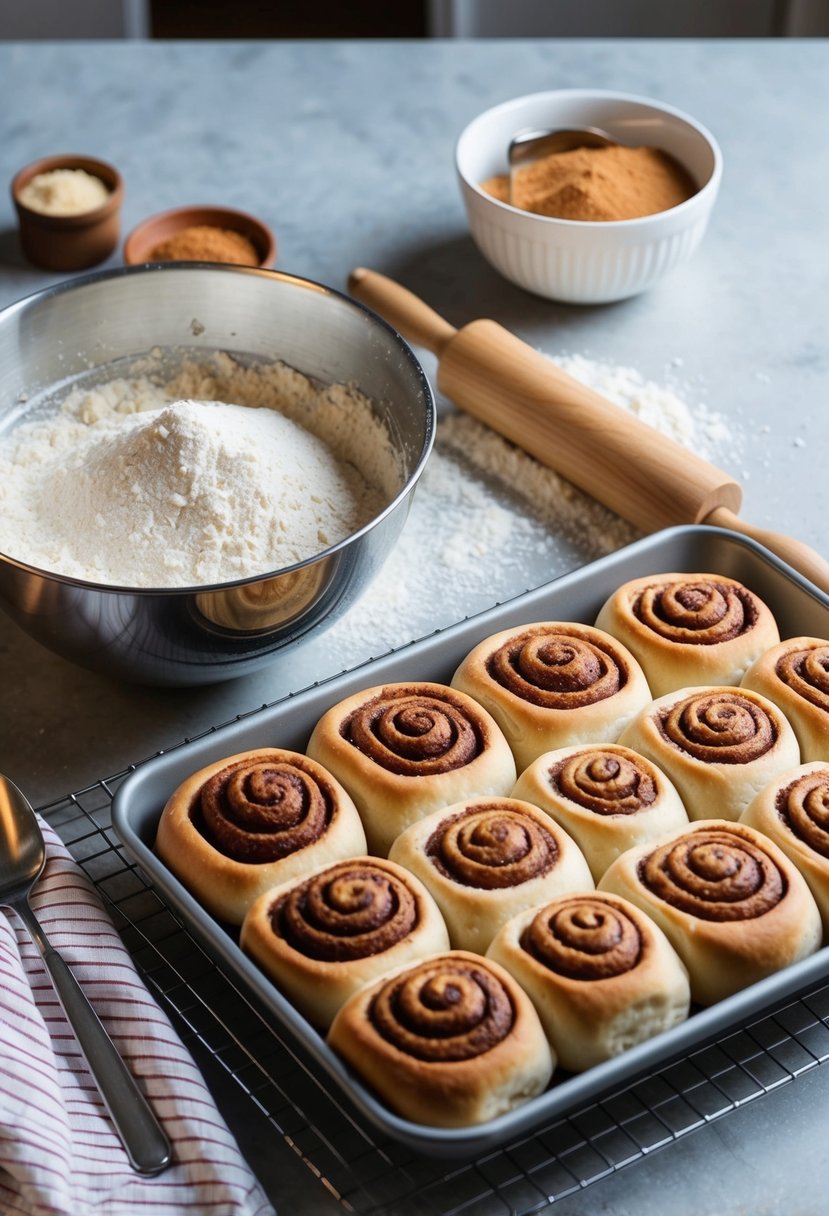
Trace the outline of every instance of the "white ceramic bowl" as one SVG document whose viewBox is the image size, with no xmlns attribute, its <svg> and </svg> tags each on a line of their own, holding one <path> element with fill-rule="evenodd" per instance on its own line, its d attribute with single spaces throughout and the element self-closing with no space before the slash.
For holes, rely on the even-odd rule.
<svg viewBox="0 0 829 1216">
<path fill-rule="evenodd" d="M 574 89 L 543 92 L 516 98 L 484 111 L 463 130 L 456 147 L 456 167 L 473 238 L 485 258 L 510 281 L 541 296 L 565 302 L 589 304 L 610 302 L 639 294 L 692 255 L 704 234 L 718 190 L 722 171 L 722 154 L 713 136 L 692 117 L 665 104 L 636 96 L 607 91 Z M 651 216 L 616 222 L 566 220 L 533 214 L 499 201 L 481 189 L 480 183 L 494 175 L 506 173 L 509 140 L 521 129 L 598 126 L 623 143 L 657 146 L 673 156 L 687 169 L 700 188 L 694 196 L 678 206 Z"/>
</svg>

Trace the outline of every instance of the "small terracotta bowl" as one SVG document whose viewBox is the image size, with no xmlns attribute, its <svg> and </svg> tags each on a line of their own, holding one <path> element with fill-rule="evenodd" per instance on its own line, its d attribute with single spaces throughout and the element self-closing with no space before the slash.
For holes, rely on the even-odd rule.
<svg viewBox="0 0 829 1216">
<path fill-rule="evenodd" d="M 235 231 L 248 238 L 256 249 L 258 256 L 257 266 L 264 268 L 272 266 L 276 258 L 276 241 L 270 228 L 256 217 L 239 210 L 220 206 L 184 206 L 151 216 L 136 226 L 125 239 L 123 250 L 123 260 L 128 265 L 145 264 L 153 260 L 152 252 L 161 243 L 190 227 L 205 226 Z"/>
<path fill-rule="evenodd" d="M 116 249 L 120 234 L 120 212 L 124 194 L 123 181 L 117 169 L 105 162 L 84 155 L 64 154 L 42 158 L 22 168 L 11 182 L 11 194 L 18 216 L 20 236 L 24 254 L 35 265 L 46 270 L 71 271 L 86 269 L 103 261 Z M 89 211 L 68 215 L 51 215 L 36 211 L 20 202 L 20 193 L 36 175 L 53 171 L 57 169 L 82 169 L 103 181 L 110 191 L 109 198 L 101 205 Z"/>
</svg>

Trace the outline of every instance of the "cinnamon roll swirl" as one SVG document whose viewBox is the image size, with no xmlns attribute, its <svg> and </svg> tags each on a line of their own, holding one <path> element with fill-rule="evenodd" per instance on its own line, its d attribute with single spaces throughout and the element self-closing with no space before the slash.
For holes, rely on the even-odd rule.
<svg viewBox="0 0 829 1216">
<path fill-rule="evenodd" d="M 613 894 L 593 892 L 564 896 L 539 909 L 530 909 L 511 919 L 496 936 L 486 954 L 503 965 L 531 997 L 560 1065 L 570 1071 L 581 1071 L 610 1058 L 684 1020 L 689 1013 L 690 993 L 687 972 L 662 930 L 636 906 Z"/>
<path fill-rule="evenodd" d="M 687 831 L 656 846 L 646 845 L 629 850 L 614 862 L 600 881 L 599 890 L 615 892 L 639 906 L 663 929 L 689 972 L 692 1000 L 707 1006 L 815 951 L 821 945 L 821 916 L 803 876 L 773 841 L 746 824 L 720 820 L 709 820 L 691 825 Z"/>
<path fill-rule="evenodd" d="M 453 676 L 452 686 L 470 694 L 490 711 L 511 744 L 519 773 L 544 751 L 576 742 L 613 742 L 626 724 L 652 697 L 640 666 L 626 648 L 608 634 L 591 626 L 567 622 L 540 622 L 500 632 L 482 641 L 465 657 Z"/>
<path fill-rule="evenodd" d="M 799 763 L 800 755 L 796 737 L 784 714 L 770 700 L 746 688 L 729 686 L 682 688 L 655 700 L 626 729 L 618 742 L 644 755 L 665 772 L 677 788 L 690 820 L 710 818 L 738 819 L 755 794 L 779 773 Z"/>
<path fill-rule="evenodd" d="M 742 686 L 760 693 L 775 703 L 787 716 L 799 741 L 802 761 L 829 761 L 829 640 L 803 636 L 786 640 L 773 647 L 755 661 L 743 677 Z"/>
<path fill-rule="evenodd" d="M 761 831 L 778 845 L 795 865 L 807 881 L 820 911 L 824 928 L 824 938 L 829 940 L 829 762 L 809 762 L 782 773 L 755 797 L 741 816 L 740 822 Z"/>
<path fill-rule="evenodd" d="M 329 1031 L 327 1042 L 394 1111 L 415 1122 L 443 1127 L 457 1127 L 483 1123 L 508 1111 L 544 1090 L 550 1079 L 555 1061 L 531 1001 L 507 971 L 494 962 L 466 951 L 452 951 L 434 956 L 365 987 L 342 1006 Z"/>
<path fill-rule="evenodd" d="M 647 758 L 620 744 L 594 744 L 564 748 L 543 754 L 522 773 L 512 791 L 512 796 L 534 803 L 555 820 L 578 844 L 587 861 L 596 882 L 615 858 L 630 847 L 687 827 L 688 817 L 678 792 L 666 775 Z"/>
<path fill-rule="evenodd" d="M 247 909 L 262 891 L 329 861 L 366 852 L 365 834 L 356 807 L 344 788 L 318 763 L 298 753 L 279 749 L 256 749 L 220 760 L 191 775 L 171 794 L 159 820 L 155 849 L 174 873 L 212 914 L 232 924 L 241 924 Z"/>
<path fill-rule="evenodd" d="M 354 799 L 364 823 L 370 851 L 385 856 L 394 838 L 419 817 L 471 794 L 505 794 L 515 781 L 515 765 L 508 743 L 490 714 L 465 693 L 437 683 L 411 682 L 368 688 L 335 705 L 317 722 L 308 745 L 308 754 L 335 774 Z"/>
<path fill-rule="evenodd" d="M 297 879 L 262 894 L 249 909 L 242 926 L 240 942 L 300 1012 L 318 1027 L 327 1028 L 341 1005 L 363 985 L 396 968 L 449 948 L 449 937 L 437 905 L 418 878 L 392 862 L 363 855 L 316 869 L 309 877 Z"/>
<path fill-rule="evenodd" d="M 484 953 L 496 932 L 513 914 L 567 891 L 592 889 L 593 882 L 588 865 L 577 845 L 556 823 L 535 806 L 515 798 L 482 797 L 457 803 L 431 814 L 407 828 L 393 843 L 389 857 L 419 876 L 434 897 L 444 917 L 453 947 Z"/>
<path fill-rule="evenodd" d="M 673 573 L 634 579 L 621 586 L 604 604 L 595 623 L 625 644 L 642 665 L 654 698 L 679 688 L 694 685 L 738 685 L 747 668 L 761 654 L 780 639 L 775 617 L 764 601 L 739 581 L 722 575 L 701 573 L 691 574 Z"/>
</svg>

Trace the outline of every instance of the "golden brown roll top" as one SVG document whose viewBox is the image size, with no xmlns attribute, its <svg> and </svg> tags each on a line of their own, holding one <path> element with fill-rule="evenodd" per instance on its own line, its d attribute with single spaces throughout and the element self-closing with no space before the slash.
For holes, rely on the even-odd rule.
<svg viewBox="0 0 829 1216">
<path fill-rule="evenodd" d="M 829 640 L 803 636 L 781 642 L 759 657 L 745 673 L 743 687 L 755 690 L 773 701 L 787 716 L 798 738 L 803 762 L 829 761 Z"/>
<path fill-rule="evenodd" d="M 276 861 L 317 840 L 325 833 L 334 815 L 337 797 L 333 784 L 296 754 L 270 752 L 257 756 L 233 760 L 212 774 L 202 785 L 192 811 L 193 821 L 212 845 L 223 854 L 240 862 L 262 863 Z"/>
<path fill-rule="evenodd" d="M 585 628 L 573 625 L 537 625 L 522 630 L 490 651 L 486 666 L 492 680 L 527 701 L 549 708 L 576 708 L 604 700 L 616 694 L 627 681 L 626 664 L 620 663 L 613 649 Z"/>
<path fill-rule="evenodd" d="M 413 886 L 404 875 L 396 873 L 378 860 L 362 858 L 338 863 L 274 899 L 269 913 L 273 929 L 295 950 L 312 959 L 336 962 L 368 957 L 385 951 L 407 937 L 418 922 L 417 898 Z"/>
<path fill-rule="evenodd" d="M 715 688 L 696 693 L 667 705 L 659 718 L 659 729 L 668 743 L 695 759 L 705 762 L 740 765 L 750 763 L 765 756 L 775 745 L 779 731 L 779 721 L 766 705 L 735 690 Z"/>
<path fill-rule="evenodd" d="M 469 706 L 444 692 L 413 684 L 386 688 L 360 704 L 347 715 L 340 728 L 342 737 L 384 770 L 396 774 L 418 777 L 449 772 L 466 766 L 479 756 L 486 746 L 486 731 L 476 716 L 469 713 Z"/>
<path fill-rule="evenodd" d="M 775 798 L 775 807 L 780 821 L 785 824 L 793 836 L 801 840 L 811 850 L 829 861 L 829 765 L 818 762 L 803 766 L 790 781 L 785 773 L 773 784 L 779 788 Z"/>
<path fill-rule="evenodd" d="M 434 956 L 362 989 L 341 1008 L 329 1031 L 328 1042 L 394 1111 L 415 1122 L 447 1127 L 481 1123 L 506 1112 L 545 1089 L 555 1063 L 532 1003 L 511 976 L 496 963 L 466 951 L 452 951 Z"/>
<path fill-rule="evenodd" d="M 571 742 L 614 741 L 626 723 L 650 698 L 650 691 L 638 663 L 624 647 L 606 633 L 593 627 L 569 622 L 541 622 L 497 633 L 475 647 L 457 668 L 451 684 L 473 696 L 490 711 L 503 730 L 513 750 L 519 772 L 543 752 Z"/>
<path fill-rule="evenodd" d="M 634 969 L 640 962 L 645 948 L 643 936 L 637 917 L 617 906 L 605 896 L 592 894 L 563 898 L 535 914 L 520 934 L 520 943 L 525 952 L 543 964 L 546 969 L 569 978 L 585 981 L 601 980 L 621 975 Z"/>
<path fill-rule="evenodd" d="M 565 756 L 560 752 L 547 757 L 549 785 L 562 797 L 602 816 L 636 814 L 651 807 L 658 798 L 659 774 L 649 762 L 627 749 L 612 745 L 567 749 Z"/>
<path fill-rule="evenodd" d="M 730 640 L 750 630 L 756 623 L 759 613 L 755 598 L 744 586 L 712 575 L 664 583 L 650 584 L 642 589 L 632 604 L 633 616 L 659 636 L 696 645 L 711 645 Z"/>
<path fill-rule="evenodd" d="M 800 762 L 798 742 L 784 714 L 770 700 L 750 690 L 731 686 L 682 688 L 657 699 L 633 720 L 623 733 L 620 742 L 647 757 L 665 772 L 678 790 L 690 819 L 717 818 L 737 819 L 756 793 L 780 772 Z"/>
<path fill-rule="evenodd" d="M 781 682 L 795 691 L 805 701 L 829 713 L 829 642 L 819 639 L 802 638 L 788 643 L 776 661 L 775 666 L 776 673 Z"/>
<path fill-rule="evenodd" d="M 810 762 L 784 772 L 760 792 L 744 811 L 740 822 L 761 831 L 778 845 L 804 876 L 818 905 L 823 922 L 825 938 L 829 938 L 829 763 Z"/>
<path fill-rule="evenodd" d="M 301 1012 L 316 1025 L 327 1028 L 340 1005 L 362 985 L 395 968 L 449 947 L 449 939 L 440 912 L 426 889 L 415 876 L 386 859 L 360 856 L 326 866 L 303 879 L 295 880 L 264 893 L 247 912 L 241 931 L 241 946 L 254 957 Z"/>
<path fill-rule="evenodd" d="M 483 953 L 502 924 L 518 911 L 545 901 L 565 891 L 591 888 L 594 882 L 580 849 L 561 827 L 538 808 L 519 799 L 482 797 L 450 805 L 411 825 L 392 845 L 389 857 L 419 876 L 433 895 L 446 921 L 453 947 Z"/>
<path fill-rule="evenodd" d="M 514 1023 L 514 1009 L 507 987 L 499 977 L 477 959 L 456 958 L 450 961 L 426 962 L 407 974 L 383 985 L 370 1004 L 369 1015 L 377 1034 L 398 1050 L 417 1059 L 431 1062 L 462 1061 L 479 1058 L 502 1042 L 509 1035 Z"/>
<path fill-rule="evenodd" d="M 754 659 L 779 640 L 779 632 L 773 614 L 763 600 L 741 582 L 721 575 L 704 573 L 672 574 L 640 577 L 624 584 L 604 603 L 596 622 L 630 649 L 644 670 L 654 697 L 691 685 L 737 685 Z"/>
<path fill-rule="evenodd" d="M 528 808 L 508 799 L 485 799 L 468 802 L 459 810 L 452 808 L 440 815 L 440 822 L 434 825 L 431 816 L 428 822 L 430 833 L 426 842 L 426 854 L 438 872 L 464 886 L 488 890 L 514 887 L 549 873 L 558 861 L 561 851 L 553 831 Z"/>
<path fill-rule="evenodd" d="M 163 810 L 158 829 L 155 849 L 180 879 L 215 916 L 238 925 L 252 902 L 261 892 L 316 865 L 337 858 L 365 852 L 365 833 L 352 799 L 328 771 L 302 754 L 280 749 L 259 749 L 226 758 L 195 772 L 174 791 Z"/>
<path fill-rule="evenodd" d="M 394 838 L 417 818 L 470 794 L 506 794 L 515 779 L 515 765 L 508 743 L 490 714 L 472 698 L 446 685 L 411 682 L 366 689 L 331 708 L 314 727 L 307 753 L 335 773 L 354 799 L 363 819 L 371 851 L 385 856 Z"/>
<path fill-rule="evenodd" d="M 712 821 L 710 825 L 659 846 L 645 856 L 639 864 L 639 878 L 643 888 L 664 903 L 695 918 L 715 922 L 744 921 L 763 916 L 780 904 L 787 891 L 787 877 L 764 843 L 750 835 L 733 830 L 732 825 L 719 827 Z"/>
<path fill-rule="evenodd" d="M 821 940 L 820 915 L 803 877 L 773 841 L 743 823 L 711 820 L 690 825 L 689 830 L 656 846 L 646 845 L 631 849 L 612 864 L 600 882 L 599 889 L 615 892 L 639 906 L 661 926 L 689 971 L 693 999 L 706 1006 L 817 950 Z"/>
<path fill-rule="evenodd" d="M 494 939 L 487 954 L 507 968 L 532 998 L 561 1066 L 577 1072 L 610 1058 L 685 1019 L 689 1013 L 690 995 L 686 970 L 662 931 L 638 907 L 619 897 L 602 891 L 563 896 L 538 909 L 529 909 L 509 921 Z"/>
<path fill-rule="evenodd" d="M 645 757 L 620 744 L 594 744 L 585 746 L 577 745 L 542 754 L 522 773 L 512 791 L 512 797 L 524 799 L 540 807 L 568 832 L 579 846 L 588 862 L 593 877 L 596 882 L 617 855 L 636 844 L 685 827 L 688 818 L 678 793 L 665 774 Z"/>
</svg>

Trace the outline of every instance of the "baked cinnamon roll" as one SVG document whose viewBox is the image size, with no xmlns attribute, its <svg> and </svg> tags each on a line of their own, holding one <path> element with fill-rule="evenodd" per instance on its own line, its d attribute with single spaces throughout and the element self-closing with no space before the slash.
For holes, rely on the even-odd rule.
<svg viewBox="0 0 829 1216">
<path fill-rule="evenodd" d="M 362 989 L 339 1009 L 326 1040 L 393 1111 L 414 1122 L 442 1127 L 459 1127 L 483 1123 L 507 1112 L 541 1092 L 550 1081 L 555 1060 L 530 999 L 508 973 L 496 963 L 469 952 L 453 951 L 432 957 Z"/>
<path fill-rule="evenodd" d="M 412 825 L 393 842 L 389 857 L 419 876 L 434 897 L 446 921 L 452 947 L 484 953 L 496 932 L 510 917 L 525 908 L 538 905 L 565 891 L 592 889 L 593 882 L 588 865 L 574 841 L 557 824 L 537 808 L 515 798 L 473 798 L 433 813 Z"/>
<path fill-rule="evenodd" d="M 308 1021 L 326 1029 L 343 1002 L 366 983 L 394 969 L 449 948 L 449 937 L 437 905 L 419 879 L 391 861 L 364 856 L 330 864 L 309 875 L 266 892 L 252 904 L 241 927 L 241 948 L 250 953 Z"/>
<path fill-rule="evenodd" d="M 308 745 L 308 754 L 335 774 L 352 796 L 363 820 L 370 852 L 386 856 L 393 839 L 410 824 L 431 811 L 474 794 L 506 794 L 515 780 L 515 764 L 506 739 L 488 712 L 464 693 L 437 683 L 412 682 L 373 687 L 360 692 L 332 707 L 316 724 Z"/>
<path fill-rule="evenodd" d="M 646 845 L 629 850 L 613 863 L 599 883 L 599 890 L 615 892 L 640 907 L 663 929 L 689 972 L 693 1001 L 707 1006 L 816 951 L 821 943 L 821 916 L 804 878 L 774 842 L 746 824 L 709 819 L 656 846 Z"/>
<path fill-rule="evenodd" d="M 191 775 L 172 793 L 161 815 L 155 845 L 156 851 L 176 875 L 212 914 L 232 924 L 241 924 L 247 910 L 260 893 L 321 863 L 366 852 L 365 833 L 355 805 L 345 790 L 323 767 L 299 753 L 278 749 L 256 749 L 220 760 Z"/>
<path fill-rule="evenodd" d="M 577 742 L 607 742 L 616 740 L 626 724 L 652 697 L 639 664 L 626 648 L 604 631 L 585 625 L 567 622 L 541 622 L 499 632 L 481 642 L 466 656 L 453 675 L 452 686 L 468 693 L 488 709 L 502 729 L 514 753 L 519 772 L 545 751 Z"/>
<path fill-rule="evenodd" d="M 561 1067 L 574 1072 L 590 1068 L 683 1021 L 689 1015 L 690 995 L 687 971 L 661 929 L 634 904 L 604 891 L 563 896 L 538 909 L 530 909 L 511 919 L 497 934 L 486 955 L 505 966 L 532 999 Z"/>
<path fill-rule="evenodd" d="M 585 857 L 596 882 L 615 858 L 630 847 L 682 829 L 688 822 L 688 817 L 678 792 L 666 775 L 647 758 L 620 744 L 594 744 L 585 746 L 577 745 L 548 752 L 538 758 L 522 773 L 512 791 L 512 796 L 533 803 L 553 818 L 575 840 Z"/>
<path fill-rule="evenodd" d="M 829 763 L 810 762 L 782 773 L 755 797 L 741 816 L 740 822 L 761 831 L 778 845 L 804 876 L 818 905 L 823 922 L 825 938 L 829 939 Z"/>
<path fill-rule="evenodd" d="M 829 761 L 829 640 L 803 636 L 786 640 L 773 647 L 757 659 L 745 674 L 742 685 L 769 698 L 786 714 L 798 738 L 803 762 Z"/>
<path fill-rule="evenodd" d="M 801 762 L 797 739 L 784 714 L 769 700 L 755 692 L 730 686 L 682 688 L 655 700 L 626 729 L 618 742 L 644 755 L 663 770 L 677 788 L 691 820 L 710 818 L 737 819 L 756 793 L 779 773 Z"/>
<path fill-rule="evenodd" d="M 762 599 L 739 581 L 718 574 L 670 574 L 637 578 L 624 584 L 604 604 L 595 623 L 625 644 L 641 664 L 654 697 L 691 685 L 737 685 L 752 661 L 780 639 L 774 615 Z"/>
</svg>

